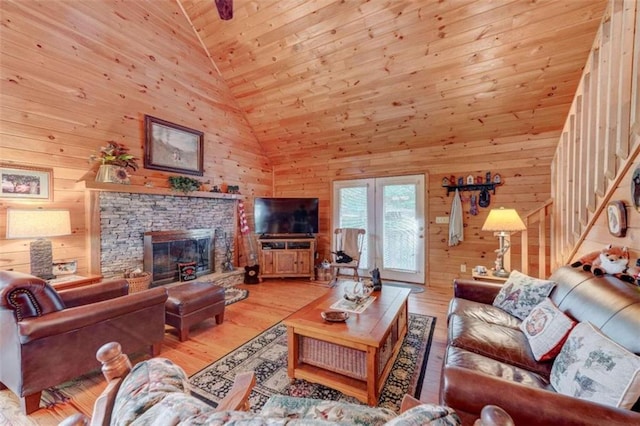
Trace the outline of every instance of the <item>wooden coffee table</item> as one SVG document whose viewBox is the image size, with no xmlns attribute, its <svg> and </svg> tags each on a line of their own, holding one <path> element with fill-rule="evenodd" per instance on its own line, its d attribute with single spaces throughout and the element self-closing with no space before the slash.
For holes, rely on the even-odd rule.
<svg viewBox="0 0 640 426">
<path fill-rule="evenodd" d="M 410 293 L 409 289 L 383 286 L 383 290 L 372 293 L 377 299 L 361 314 L 350 313 L 346 322 L 328 322 L 322 319 L 321 312 L 329 309 L 332 304 L 342 298 L 345 286 L 354 282 L 341 282 L 324 296 L 307 305 L 283 321 L 287 327 L 288 337 L 288 374 L 290 378 L 298 378 L 325 385 L 373 406 L 377 404 L 381 390 L 388 375 L 407 331 L 407 300 Z"/>
</svg>

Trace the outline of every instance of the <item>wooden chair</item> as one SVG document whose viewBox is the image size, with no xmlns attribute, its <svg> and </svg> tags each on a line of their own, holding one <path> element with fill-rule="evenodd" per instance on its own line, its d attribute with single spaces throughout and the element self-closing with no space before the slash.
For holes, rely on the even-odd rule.
<svg viewBox="0 0 640 426">
<path fill-rule="evenodd" d="M 82 414 L 77 414 L 69 417 L 59 424 L 59 426 L 82 426 L 86 425 L 97 426 L 109 426 L 111 421 L 111 415 L 119 388 L 132 367 L 131 363 L 127 355 L 122 353 L 121 346 L 116 342 L 111 342 L 102 346 L 97 352 L 96 357 L 102 364 L 102 372 L 108 383 L 106 388 L 95 401 L 91 420 Z M 214 411 L 237 410 L 248 411 L 249 407 L 248 399 L 255 382 L 255 376 L 253 372 L 246 372 L 237 375 L 231 388 L 226 396 L 219 403 Z"/>
<path fill-rule="evenodd" d="M 334 232 L 334 240 L 333 261 L 331 264 L 332 276 L 331 285 L 335 285 L 339 276 L 342 275 L 340 270 L 345 269 L 353 271 L 353 276 L 349 275 L 355 280 L 359 280 L 359 275 L 358 271 L 360 259 L 362 253 L 366 231 L 364 229 L 352 228 L 337 228 Z M 351 262 L 345 263 L 336 262 L 336 252 L 343 251 L 353 259 Z"/>
</svg>

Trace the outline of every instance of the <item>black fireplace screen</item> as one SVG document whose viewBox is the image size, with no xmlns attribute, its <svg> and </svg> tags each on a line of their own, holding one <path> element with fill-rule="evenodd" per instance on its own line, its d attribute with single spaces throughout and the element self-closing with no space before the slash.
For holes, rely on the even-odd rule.
<svg viewBox="0 0 640 426">
<path fill-rule="evenodd" d="M 147 233 L 145 237 L 145 270 L 152 273 L 152 285 L 159 285 L 179 281 L 178 264 L 182 263 L 195 262 L 196 266 L 196 274 L 200 275 L 215 272 L 213 256 L 212 241 L 212 235 L 203 235 L 199 236 L 193 235 L 187 236 L 175 235 L 171 236 L 166 234 L 158 236 L 160 233 Z"/>
</svg>

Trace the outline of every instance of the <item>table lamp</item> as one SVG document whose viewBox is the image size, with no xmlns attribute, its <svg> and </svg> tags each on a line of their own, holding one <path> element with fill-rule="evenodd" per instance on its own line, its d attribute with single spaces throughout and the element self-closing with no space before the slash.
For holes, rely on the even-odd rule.
<svg viewBox="0 0 640 426">
<path fill-rule="evenodd" d="M 69 210 L 53 209 L 18 209 L 8 208 L 7 213 L 7 222 L 6 239 L 26 239 L 37 238 L 30 243 L 30 256 L 31 274 L 46 280 L 56 278 L 52 273 L 52 243 L 44 238 L 71 234 L 70 215 Z"/>
<path fill-rule="evenodd" d="M 526 226 L 521 219 L 515 209 L 507 209 L 501 207 L 498 209 L 492 209 L 482 227 L 482 231 L 493 231 L 499 238 L 499 249 L 496 250 L 497 255 L 496 266 L 493 275 L 499 277 L 508 277 L 510 273 L 504 269 L 504 256 L 510 247 L 510 243 L 504 238 L 511 234 L 509 233 L 525 230 Z"/>
</svg>

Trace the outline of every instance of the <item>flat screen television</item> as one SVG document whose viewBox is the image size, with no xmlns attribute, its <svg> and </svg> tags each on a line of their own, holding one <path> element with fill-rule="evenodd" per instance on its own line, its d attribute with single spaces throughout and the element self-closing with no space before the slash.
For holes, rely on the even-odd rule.
<svg viewBox="0 0 640 426">
<path fill-rule="evenodd" d="M 319 227 L 319 217 L 318 210 L 319 202 L 318 198 L 276 198 L 258 197 L 254 199 L 254 210 L 255 232 L 264 235 L 287 235 L 291 234 L 306 235 L 317 234 Z"/>
</svg>

